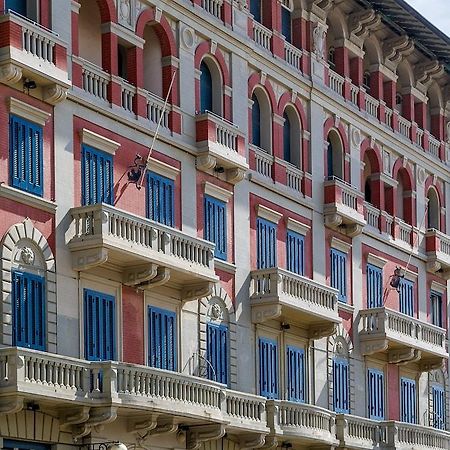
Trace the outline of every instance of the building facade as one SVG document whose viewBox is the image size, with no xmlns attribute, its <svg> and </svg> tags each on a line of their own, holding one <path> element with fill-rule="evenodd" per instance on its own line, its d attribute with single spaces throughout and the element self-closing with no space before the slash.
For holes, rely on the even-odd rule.
<svg viewBox="0 0 450 450">
<path fill-rule="evenodd" d="M 1 254 L 0 443 L 4 449 L 100 449 L 119 441 L 131 449 L 243 450 L 248 449 L 449 449 L 448 304 L 447 281 L 450 277 L 450 67 L 450 39 L 401 0 L 0 0 L 0 166 Z"/>
</svg>

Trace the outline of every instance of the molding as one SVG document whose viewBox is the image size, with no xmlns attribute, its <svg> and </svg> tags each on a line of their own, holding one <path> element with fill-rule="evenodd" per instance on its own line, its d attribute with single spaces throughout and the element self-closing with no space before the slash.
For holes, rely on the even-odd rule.
<svg viewBox="0 0 450 450">
<path fill-rule="evenodd" d="M 345 242 L 333 236 L 330 241 L 330 247 L 341 251 L 348 254 L 351 249 L 352 245 Z"/>
<path fill-rule="evenodd" d="M 139 37 L 133 32 L 125 27 L 113 22 L 108 22 L 101 25 L 101 29 L 102 33 L 108 33 L 114 34 L 123 39 L 127 42 L 132 44 L 139 48 L 143 48 L 145 41 L 144 39 Z"/>
<path fill-rule="evenodd" d="M 433 280 L 430 287 L 432 291 L 434 291 L 443 295 L 445 295 L 446 291 L 446 285 L 444 284 L 439 283 Z"/>
<path fill-rule="evenodd" d="M 176 168 L 158 160 L 151 158 L 147 165 L 147 170 L 158 173 L 160 175 L 170 179 L 175 180 L 181 171 L 180 169 Z"/>
<path fill-rule="evenodd" d="M 230 191 L 208 182 L 206 180 L 203 184 L 204 189 L 204 193 L 224 202 L 228 202 L 231 197 L 233 196 L 233 192 Z"/>
<path fill-rule="evenodd" d="M 287 229 L 298 233 L 304 236 L 311 230 L 311 227 L 292 218 L 288 217 L 286 221 L 286 223 Z"/>
<path fill-rule="evenodd" d="M 53 201 L 48 200 L 10 186 L 0 181 L 0 197 L 10 199 L 25 205 L 33 207 L 47 212 L 53 214 L 55 214 L 57 208 L 57 204 Z"/>
<path fill-rule="evenodd" d="M 231 274 L 235 274 L 237 269 L 235 264 L 215 258 L 214 261 L 214 265 L 215 269 L 218 269 Z"/>
<path fill-rule="evenodd" d="M 258 204 L 257 206 L 256 204 L 256 212 L 258 217 L 265 219 L 276 224 L 278 224 L 279 220 L 282 218 L 282 214 L 279 213 L 273 210 L 262 205 Z"/>
<path fill-rule="evenodd" d="M 13 97 L 9 97 L 8 101 L 9 105 L 9 112 L 38 124 L 44 126 L 48 119 L 50 118 L 51 114 L 41 110 L 28 104 L 21 101 Z"/>
<path fill-rule="evenodd" d="M 417 282 L 418 278 L 418 274 L 415 272 L 408 270 L 406 270 L 404 276 L 404 278 L 415 283 Z"/>
<path fill-rule="evenodd" d="M 115 155 L 116 149 L 120 148 L 121 144 L 117 142 L 105 137 L 98 134 L 85 128 L 82 128 L 79 133 L 80 137 L 82 143 L 93 147 L 99 150 L 104 151 L 110 154 Z"/>
<path fill-rule="evenodd" d="M 386 264 L 388 262 L 386 259 L 376 255 L 369 253 L 367 256 L 367 263 L 370 264 L 371 264 L 380 268 L 383 268 Z"/>
<path fill-rule="evenodd" d="M 354 314 L 355 308 L 355 306 L 345 303 L 338 301 L 337 302 L 338 310 L 340 310 L 344 311 L 348 313 Z"/>
</svg>

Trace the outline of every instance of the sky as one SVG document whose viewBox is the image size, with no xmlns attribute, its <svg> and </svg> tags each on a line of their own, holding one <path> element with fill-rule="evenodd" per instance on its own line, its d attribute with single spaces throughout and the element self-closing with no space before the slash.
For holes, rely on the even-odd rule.
<svg viewBox="0 0 450 450">
<path fill-rule="evenodd" d="M 432 23 L 442 31 L 450 37 L 450 0 L 405 0 Z"/>
</svg>

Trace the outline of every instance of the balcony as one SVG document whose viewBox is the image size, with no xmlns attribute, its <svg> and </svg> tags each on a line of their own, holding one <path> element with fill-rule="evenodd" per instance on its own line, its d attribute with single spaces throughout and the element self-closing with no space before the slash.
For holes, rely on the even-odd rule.
<svg viewBox="0 0 450 450">
<path fill-rule="evenodd" d="M 352 186 L 342 180 L 332 176 L 332 178 L 324 181 L 324 215 L 325 225 L 330 228 L 338 230 L 351 237 L 353 237 L 361 233 L 367 221 L 364 218 L 363 205 L 364 199 L 362 193 Z"/>
<path fill-rule="evenodd" d="M 296 444 L 305 445 L 315 445 L 322 444 L 332 446 L 338 443 L 335 436 L 334 413 L 322 408 L 312 405 L 290 402 L 282 400 L 267 400 L 267 419 L 273 433 L 277 436 Z"/>
<path fill-rule="evenodd" d="M 95 416 L 97 406 L 102 415 L 98 420 L 97 425 L 115 420 L 121 407 L 124 414 L 129 415 L 133 412 L 140 415 L 140 421 L 150 417 L 154 420 L 170 423 L 177 428 L 179 423 L 185 425 L 196 424 L 215 425 L 219 428 L 226 427 L 227 431 L 236 435 L 254 433 L 268 434 L 265 405 L 266 399 L 254 395 L 228 390 L 223 385 L 199 377 L 132 364 L 108 361 L 102 362 L 92 362 L 38 351 L 12 347 L 0 349 L 0 389 L 3 414 L 18 411 L 28 401 L 65 412 L 68 418 L 85 406 L 91 407 L 90 413 L 83 417 L 81 413 L 76 422 L 66 421 L 66 425 L 77 424 L 72 430 L 75 437 L 78 430 L 77 426 L 85 424 Z M 155 421 L 153 428 L 159 426 Z"/>
<path fill-rule="evenodd" d="M 360 311 L 360 329 L 359 333 L 363 355 L 382 354 L 387 353 L 389 363 L 402 364 L 413 362 L 419 362 L 422 370 L 427 371 L 441 366 L 444 358 L 448 358 L 448 353 L 446 349 L 446 330 L 395 311 L 382 307 Z"/>
<path fill-rule="evenodd" d="M 310 337 L 316 339 L 333 334 L 340 321 L 337 304 L 337 291 L 307 278 L 278 268 L 251 271 L 251 277 L 250 298 L 252 310 L 252 319 L 254 323 L 261 323 L 274 319 L 290 324 L 295 324 L 308 329 Z"/>
<path fill-rule="evenodd" d="M 260 47 L 270 52 L 271 52 L 272 40 L 272 31 L 267 28 L 255 20 L 253 20 L 253 39 L 256 44 Z"/>
<path fill-rule="evenodd" d="M 339 448 L 358 449 L 366 449 L 371 450 L 377 448 L 383 449 L 388 448 L 407 450 L 418 448 L 425 450 L 438 450 L 436 449 L 449 450 L 449 445 L 450 433 L 429 427 L 391 421 L 385 421 L 381 422 L 364 418 L 348 415 L 336 415 L 336 432 L 339 443 Z"/>
<path fill-rule="evenodd" d="M 425 235 L 427 262 L 427 270 L 432 273 L 435 273 L 442 276 L 446 279 L 450 279 L 450 237 L 447 235 L 435 229 L 428 229 Z"/>
<path fill-rule="evenodd" d="M 197 168 L 204 171 L 214 170 L 220 173 L 225 172 L 227 180 L 232 183 L 237 183 L 243 179 L 248 168 L 248 166 L 245 155 L 245 138 L 244 134 L 240 132 L 238 127 L 232 123 L 208 111 L 202 114 L 196 116 L 196 139 L 198 151 L 197 162 Z"/>
<path fill-rule="evenodd" d="M 67 244 L 72 253 L 73 269 L 79 271 L 88 270 L 100 266 L 120 274 L 122 283 L 142 289 L 158 286 L 169 282 L 179 289 L 183 300 L 193 299 L 209 295 L 213 284 L 217 279 L 214 270 L 213 244 L 191 236 L 153 221 L 131 214 L 106 204 L 95 205 L 73 208 L 70 212 L 72 219 L 71 238 Z"/>
<path fill-rule="evenodd" d="M 67 91 L 71 84 L 68 77 L 67 64 L 67 45 L 52 31 L 13 12 L 9 12 L 0 16 L 0 36 L 1 34 L 0 65 L 1 69 L 0 82 L 13 86 L 17 85 L 18 89 L 23 90 L 23 81 L 27 79 L 35 82 L 43 100 L 51 104 L 55 104 L 65 99 Z"/>
</svg>

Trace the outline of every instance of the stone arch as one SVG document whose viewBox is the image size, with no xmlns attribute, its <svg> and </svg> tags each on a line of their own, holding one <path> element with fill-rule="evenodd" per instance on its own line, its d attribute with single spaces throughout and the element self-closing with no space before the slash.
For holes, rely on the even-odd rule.
<svg viewBox="0 0 450 450">
<path fill-rule="evenodd" d="M 334 128 L 337 133 L 338 133 L 342 143 L 344 152 L 346 153 L 350 153 L 349 143 L 346 129 L 342 121 L 334 117 L 329 117 L 326 121 L 324 125 L 324 139 L 326 140 L 329 134 L 330 130 Z"/>
<path fill-rule="evenodd" d="M 308 129 L 308 125 L 307 116 L 305 109 L 299 98 L 296 97 L 294 101 L 290 92 L 285 92 L 280 98 L 278 104 L 278 114 L 282 115 L 287 105 L 290 104 L 294 107 L 299 117 L 301 129 L 306 130 Z"/>
<path fill-rule="evenodd" d="M 439 230 L 441 229 L 441 202 L 439 193 L 435 185 L 431 185 L 426 191 L 426 197 L 428 202 L 427 207 L 427 213 L 426 215 L 427 219 L 426 228 L 433 228 Z"/>
<path fill-rule="evenodd" d="M 394 164 L 392 171 L 392 178 L 397 179 L 399 172 L 403 172 L 405 187 L 408 190 L 414 190 L 414 177 L 411 169 L 408 164 L 404 164 L 403 158 L 398 158 Z"/>
<path fill-rule="evenodd" d="M 282 137 L 283 139 L 283 156 L 284 160 L 292 164 L 298 168 L 302 168 L 303 164 L 302 157 L 302 130 L 301 125 L 302 121 L 297 109 L 293 103 L 287 103 L 284 108 L 281 114 L 285 121 L 283 125 Z M 286 142 L 284 141 L 288 139 L 288 149 L 285 148 Z M 287 120 L 289 122 L 289 126 L 285 129 Z M 287 149 L 288 155 L 285 154 Z"/>
<path fill-rule="evenodd" d="M 272 86 L 270 82 L 266 77 L 262 77 L 260 73 L 255 73 L 251 75 L 248 81 L 248 96 L 250 100 L 254 91 L 258 86 L 262 88 L 265 92 L 268 97 L 272 111 L 275 112 L 277 111 L 277 105 L 275 93 Z"/>
<path fill-rule="evenodd" d="M 100 12 L 102 23 L 115 22 L 117 22 L 117 12 L 114 1 L 112 0 L 97 0 L 97 2 Z"/>
<path fill-rule="evenodd" d="M 262 84 L 257 84 L 251 92 L 249 99 L 251 101 L 249 109 L 249 120 L 250 142 L 269 153 L 273 153 L 273 142 L 274 138 L 273 127 L 273 121 L 272 119 L 274 110 L 273 106 L 274 106 L 270 93 Z M 255 134 L 254 126 L 256 122 L 254 122 L 255 116 L 259 126 L 259 135 Z M 257 112 L 254 117 L 255 107 L 259 106 L 259 117 Z M 257 139 L 253 138 L 258 135 Z"/>
<path fill-rule="evenodd" d="M 198 45 L 195 51 L 195 67 L 198 71 L 200 69 L 200 65 L 204 57 L 207 56 L 217 65 L 221 73 L 222 81 L 225 86 L 231 86 L 231 80 L 229 70 L 227 66 L 223 52 L 218 48 L 213 49 L 211 42 L 205 41 Z"/>
<path fill-rule="evenodd" d="M 30 271 L 45 277 L 46 285 L 46 292 L 47 312 L 46 323 L 56 324 L 57 319 L 56 310 L 56 268 L 54 255 L 46 239 L 39 230 L 35 228 L 31 220 L 27 218 L 23 222 L 13 225 L 3 237 L 1 249 L 2 289 L 3 295 L 2 318 L 3 344 L 11 346 L 13 333 L 11 312 L 12 272 L 15 269 Z M 51 353 L 56 353 L 57 347 L 57 338 L 56 327 L 47 327 L 46 350 Z"/>
<path fill-rule="evenodd" d="M 382 161 L 381 151 L 376 143 L 372 143 L 370 138 L 366 138 L 361 145 L 361 161 L 364 161 L 365 155 L 369 158 L 372 168 L 377 173 L 381 173 L 383 164 Z"/>
</svg>

